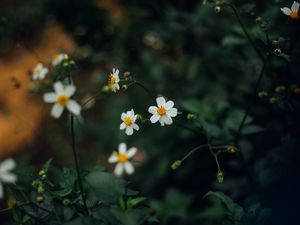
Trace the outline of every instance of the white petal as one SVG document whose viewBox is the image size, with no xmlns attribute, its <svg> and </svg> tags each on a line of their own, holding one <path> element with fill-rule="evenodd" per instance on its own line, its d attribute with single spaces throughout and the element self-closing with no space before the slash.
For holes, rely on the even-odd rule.
<svg viewBox="0 0 300 225">
<path fill-rule="evenodd" d="M 114 153 L 109 157 L 108 162 L 111 163 L 116 163 L 118 160 L 117 153 Z"/>
<path fill-rule="evenodd" d="M 18 180 L 17 179 L 16 175 L 9 173 L 4 173 L 0 175 L 0 180 L 7 183 L 14 183 Z"/>
<path fill-rule="evenodd" d="M 138 131 L 139 130 L 139 126 L 137 124 L 133 124 L 132 127 L 134 129 Z"/>
<path fill-rule="evenodd" d="M 160 118 L 160 117 L 156 112 L 150 119 L 151 123 L 156 123 Z"/>
<path fill-rule="evenodd" d="M 298 12 L 299 8 L 299 3 L 295 1 L 294 1 L 292 5 L 291 10 L 294 12 Z"/>
<path fill-rule="evenodd" d="M 64 108 L 60 105 L 59 104 L 55 104 L 52 108 L 51 112 L 51 116 L 53 116 L 55 118 L 59 118 L 63 112 Z"/>
<path fill-rule="evenodd" d="M 54 84 L 54 89 L 56 93 L 62 93 L 64 91 L 64 87 L 62 83 L 61 82 L 57 82 L 55 83 Z"/>
<path fill-rule="evenodd" d="M 1 181 L 0 184 L 0 199 L 2 199 L 4 195 L 3 191 L 3 187 Z"/>
<path fill-rule="evenodd" d="M 13 170 L 16 166 L 16 164 L 14 160 L 10 158 L 7 159 L 0 163 L 0 174 L 3 173 Z"/>
<path fill-rule="evenodd" d="M 158 106 L 165 106 L 166 102 L 164 97 L 157 97 L 156 100 Z"/>
<path fill-rule="evenodd" d="M 154 114 L 156 113 L 158 108 L 155 106 L 150 106 L 148 110 L 149 113 Z"/>
<path fill-rule="evenodd" d="M 127 150 L 127 148 L 126 143 L 120 143 L 118 147 L 118 149 L 119 153 L 126 154 Z"/>
<path fill-rule="evenodd" d="M 129 173 L 129 175 L 134 173 L 134 169 L 133 165 L 129 162 L 126 162 L 124 165 L 125 170 L 128 175 Z"/>
<path fill-rule="evenodd" d="M 179 111 L 175 108 L 171 108 L 171 109 L 167 111 L 167 115 L 171 117 L 173 117 L 177 116 L 178 112 Z"/>
<path fill-rule="evenodd" d="M 76 91 L 76 87 L 73 85 L 69 85 L 65 88 L 65 92 L 67 95 L 69 97 L 73 95 L 74 95 L 75 91 Z"/>
<path fill-rule="evenodd" d="M 45 102 L 49 103 L 53 103 L 57 101 L 57 98 L 55 93 L 47 93 L 45 94 L 44 94 L 43 98 Z"/>
<path fill-rule="evenodd" d="M 124 167 L 123 168 L 123 164 L 119 163 L 118 163 L 115 168 L 114 173 L 115 175 L 120 176 L 122 175 Z"/>
<path fill-rule="evenodd" d="M 134 110 L 132 109 L 126 113 L 128 114 L 126 115 L 129 115 L 131 118 L 134 117 Z"/>
<path fill-rule="evenodd" d="M 121 123 L 120 126 L 120 130 L 122 130 L 126 128 L 126 124 L 125 123 Z"/>
<path fill-rule="evenodd" d="M 284 14 L 289 16 L 291 14 L 291 10 L 289 8 L 285 7 L 283 8 L 281 8 L 281 10 Z"/>
<path fill-rule="evenodd" d="M 127 135 L 132 135 L 133 133 L 133 128 L 131 126 L 127 126 L 125 132 Z"/>
<path fill-rule="evenodd" d="M 168 125 L 172 124 L 173 121 L 172 120 L 169 116 L 162 116 L 159 121 L 160 121 L 160 122 L 163 127 L 166 123 Z"/>
<path fill-rule="evenodd" d="M 120 89 L 120 87 L 118 83 L 115 84 L 115 89 L 118 90 Z"/>
<path fill-rule="evenodd" d="M 75 101 L 73 100 L 69 100 L 68 104 L 67 105 L 68 110 L 74 114 L 75 115 L 79 115 L 81 110 L 81 106 Z"/>
<path fill-rule="evenodd" d="M 122 113 L 121 116 L 121 120 L 124 120 L 127 116 L 127 114 L 126 113 Z"/>
<path fill-rule="evenodd" d="M 171 109 L 174 105 L 174 102 L 170 100 L 170 101 L 167 102 L 165 106 L 167 110 Z"/>
<path fill-rule="evenodd" d="M 132 147 L 128 150 L 127 155 L 128 156 L 126 157 L 131 158 L 136 154 L 137 150 L 137 148 L 133 147 Z"/>
</svg>

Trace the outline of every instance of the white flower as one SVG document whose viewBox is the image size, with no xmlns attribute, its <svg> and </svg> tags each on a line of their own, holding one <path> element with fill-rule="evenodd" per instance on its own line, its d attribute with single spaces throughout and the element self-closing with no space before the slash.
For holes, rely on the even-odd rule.
<svg viewBox="0 0 300 225">
<path fill-rule="evenodd" d="M 287 7 L 281 8 L 281 10 L 284 14 L 288 16 L 292 19 L 298 19 L 299 17 L 298 12 L 300 4 L 298 2 L 294 1 L 291 7 L 291 9 Z"/>
<path fill-rule="evenodd" d="M 60 54 L 55 54 L 53 57 L 52 62 L 52 66 L 54 66 L 54 67 L 58 65 L 64 60 L 69 58 L 67 54 L 63 53 L 58 53 Z"/>
<path fill-rule="evenodd" d="M 119 82 L 120 81 L 119 76 L 119 70 L 114 68 L 113 69 L 113 73 L 110 74 L 108 80 L 108 85 L 110 89 L 114 92 L 115 92 L 120 89 Z"/>
<path fill-rule="evenodd" d="M 118 152 L 113 152 L 111 156 L 109 157 L 108 162 L 111 163 L 117 163 L 117 164 L 114 170 L 114 174 L 118 176 L 121 176 L 124 170 L 128 174 L 133 174 L 134 172 L 134 168 L 132 164 L 129 160 L 130 159 L 136 154 L 137 150 L 137 148 L 133 147 L 127 150 L 127 147 L 125 143 L 121 143 L 118 148 Z"/>
<path fill-rule="evenodd" d="M 48 68 L 44 67 L 43 64 L 39 63 L 40 64 L 37 64 L 34 68 L 32 72 L 32 79 L 35 80 L 39 79 L 40 80 L 44 79 L 48 72 Z"/>
<path fill-rule="evenodd" d="M 173 123 L 172 118 L 170 117 L 174 117 L 177 116 L 178 112 L 176 108 L 173 108 L 174 104 L 174 102 L 172 101 L 168 101 L 167 103 L 164 97 L 158 97 L 156 98 L 157 106 L 159 107 L 154 106 L 150 106 L 148 110 L 149 113 L 153 114 L 150 120 L 153 123 L 157 123 L 155 122 L 159 121 L 162 127 L 163 126 L 166 124 L 169 125 Z"/>
<path fill-rule="evenodd" d="M 120 126 L 120 129 L 123 130 L 125 129 L 125 133 L 128 135 L 132 135 L 134 130 L 134 129 L 138 131 L 139 129 L 139 127 L 135 122 L 137 118 L 137 114 L 136 116 L 133 109 L 131 109 L 131 110 L 121 114 L 121 120 L 123 121 Z"/>
<path fill-rule="evenodd" d="M 2 183 L 14 183 L 18 180 L 17 179 L 16 175 L 11 173 L 10 171 L 14 169 L 16 166 L 16 164 L 14 160 L 12 159 L 7 159 L 2 162 L 0 162 L 0 199 L 3 198 L 4 194 Z"/>
<path fill-rule="evenodd" d="M 44 94 L 44 101 L 48 103 L 55 103 L 53 107 L 52 106 L 51 115 L 55 118 L 59 118 L 63 112 L 64 108 L 66 107 L 69 111 L 75 115 L 79 115 L 81 110 L 81 106 L 75 101 L 71 99 L 71 96 L 73 96 L 77 88 L 73 85 L 68 85 L 64 86 L 61 82 L 57 82 L 55 83 L 54 84 L 54 88 L 55 92 L 51 93 L 48 93 Z"/>
</svg>

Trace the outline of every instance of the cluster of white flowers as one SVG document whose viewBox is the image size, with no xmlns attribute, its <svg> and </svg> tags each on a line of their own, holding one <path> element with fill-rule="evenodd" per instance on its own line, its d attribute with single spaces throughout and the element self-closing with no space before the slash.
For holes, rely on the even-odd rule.
<svg viewBox="0 0 300 225">
<path fill-rule="evenodd" d="M 281 9 L 282 12 L 286 15 L 290 17 L 290 18 L 296 20 L 294 19 L 299 19 L 299 15 L 298 13 L 300 4 L 298 2 L 294 1 L 291 7 L 291 8 L 286 7 L 282 8 Z"/>
<path fill-rule="evenodd" d="M 14 183 L 17 181 L 17 177 L 16 175 L 11 173 L 11 172 L 16 166 L 16 164 L 14 160 L 10 158 L 8 159 L 7 159 L 2 162 L 0 162 L 0 199 L 3 198 L 4 194 L 3 186 L 2 183 Z"/>
</svg>

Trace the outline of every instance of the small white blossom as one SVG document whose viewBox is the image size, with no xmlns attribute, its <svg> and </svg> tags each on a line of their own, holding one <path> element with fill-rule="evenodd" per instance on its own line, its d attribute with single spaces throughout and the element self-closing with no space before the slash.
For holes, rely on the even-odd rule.
<svg viewBox="0 0 300 225">
<path fill-rule="evenodd" d="M 137 118 L 137 114 L 136 116 L 133 109 L 131 109 L 131 110 L 121 114 L 121 120 L 123 121 L 120 126 L 120 129 L 123 130 L 125 129 L 125 133 L 128 135 L 132 135 L 134 130 L 134 129 L 138 131 L 139 129 L 139 127 L 135 122 Z"/>
<path fill-rule="evenodd" d="M 155 106 L 150 106 L 148 110 L 149 113 L 153 114 L 150 120 L 153 123 L 157 123 L 155 122 L 159 121 L 162 127 L 163 126 L 166 124 L 169 125 L 173 123 L 172 117 L 176 117 L 178 113 L 178 109 L 174 108 L 173 109 L 174 103 L 173 101 L 166 101 L 164 97 L 156 97 L 157 107 Z"/>
<path fill-rule="evenodd" d="M 64 60 L 69 58 L 67 54 L 63 53 L 58 53 L 60 54 L 55 54 L 53 57 L 52 62 L 52 66 L 54 67 L 58 65 Z"/>
<path fill-rule="evenodd" d="M 2 162 L 0 162 L 0 199 L 3 198 L 4 194 L 3 186 L 2 183 L 14 183 L 18 180 L 17 179 L 16 175 L 11 173 L 11 169 L 12 171 L 16 166 L 16 164 L 14 160 L 9 158 L 10 159 L 7 159 Z"/>
<path fill-rule="evenodd" d="M 59 118 L 63 112 L 64 108 L 66 108 L 72 113 L 75 115 L 79 115 L 81 110 L 81 106 L 75 101 L 71 99 L 71 96 L 73 96 L 77 88 L 73 85 L 68 85 L 64 86 L 61 82 L 57 82 L 55 83 L 54 84 L 54 89 L 56 91 L 52 93 L 48 93 L 44 94 L 44 101 L 48 103 L 55 103 L 53 107 L 52 106 L 51 115 L 55 118 Z"/>
<path fill-rule="evenodd" d="M 115 92 L 120 89 L 119 82 L 120 82 L 119 75 L 119 70 L 114 68 L 113 69 L 113 73 L 110 74 L 108 80 L 108 87 L 114 92 Z"/>
<path fill-rule="evenodd" d="M 137 148 L 133 147 L 127 150 L 127 147 L 125 143 L 121 143 L 118 148 L 118 152 L 113 152 L 111 156 L 109 157 L 108 162 L 111 163 L 117 163 L 115 168 L 114 170 L 114 174 L 118 176 L 121 176 L 125 170 L 125 173 L 129 174 L 129 175 L 134 173 L 134 168 L 132 164 L 129 160 L 130 159 L 136 154 L 137 150 Z"/>
<path fill-rule="evenodd" d="M 41 80 L 45 78 L 48 72 L 48 68 L 44 67 L 43 64 L 39 63 L 40 64 L 37 64 L 34 68 L 32 72 L 32 79 L 35 80 L 39 80 L 37 79 Z"/>
<path fill-rule="evenodd" d="M 298 19 L 299 17 L 298 12 L 300 4 L 298 2 L 294 1 L 291 7 L 291 9 L 287 7 L 281 8 L 281 10 L 284 14 L 288 16 L 292 19 Z"/>
</svg>

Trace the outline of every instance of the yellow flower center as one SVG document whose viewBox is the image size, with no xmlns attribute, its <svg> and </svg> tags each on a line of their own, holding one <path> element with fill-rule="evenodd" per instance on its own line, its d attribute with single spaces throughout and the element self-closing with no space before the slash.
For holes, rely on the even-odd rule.
<svg viewBox="0 0 300 225">
<path fill-rule="evenodd" d="M 111 74 L 108 79 L 108 85 L 110 86 L 115 84 L 116 82 L 116 77 Z"/>
<path fill-rule="evenodd" d="M 132 125 L 132 119 L 129 117 L 125 117 L 123 121 L 124 122 L 126 126 L 128 126 Z"/>
<path fill-rule="evenodd" d="M 166 110 L 163 106 L 159 106 L 161 107 L 158 107 L 157 112 L 160 116 L 164 116 L 166 114 Z"/>
<path fill-rule="evenodd" d="M 69 100 L 69 97 L 65 95 L 59 95 L 57 98 L 57 103 L 60 105 L 64 107 L 68 104 Z"/>
<path fill-rule="evenodd" d="M 57 61 L 58 60 L 60 55 L 59 54 L 55 54 L 53 57 L 53 61 Z"/>
<path fill-rule="evenodd" d="M 41 67 L 38 67 L 34 69 L 34 74 L 38 74 L 41 73 L 41 69 L 42 71 Z"/>
<path fill-rule="evenodd" d="M 126 163 L 128 160 L 128 158 L 126 154 L 120 153 L 118 155 L 118 162 L 121 163 Z"/>
<path fill-rule="evenodd" d="M 293 19 L 298 19 L 298 13 L 296 11 L 292 11 L 290 14 L 290 18 Z"/>
</svg>

